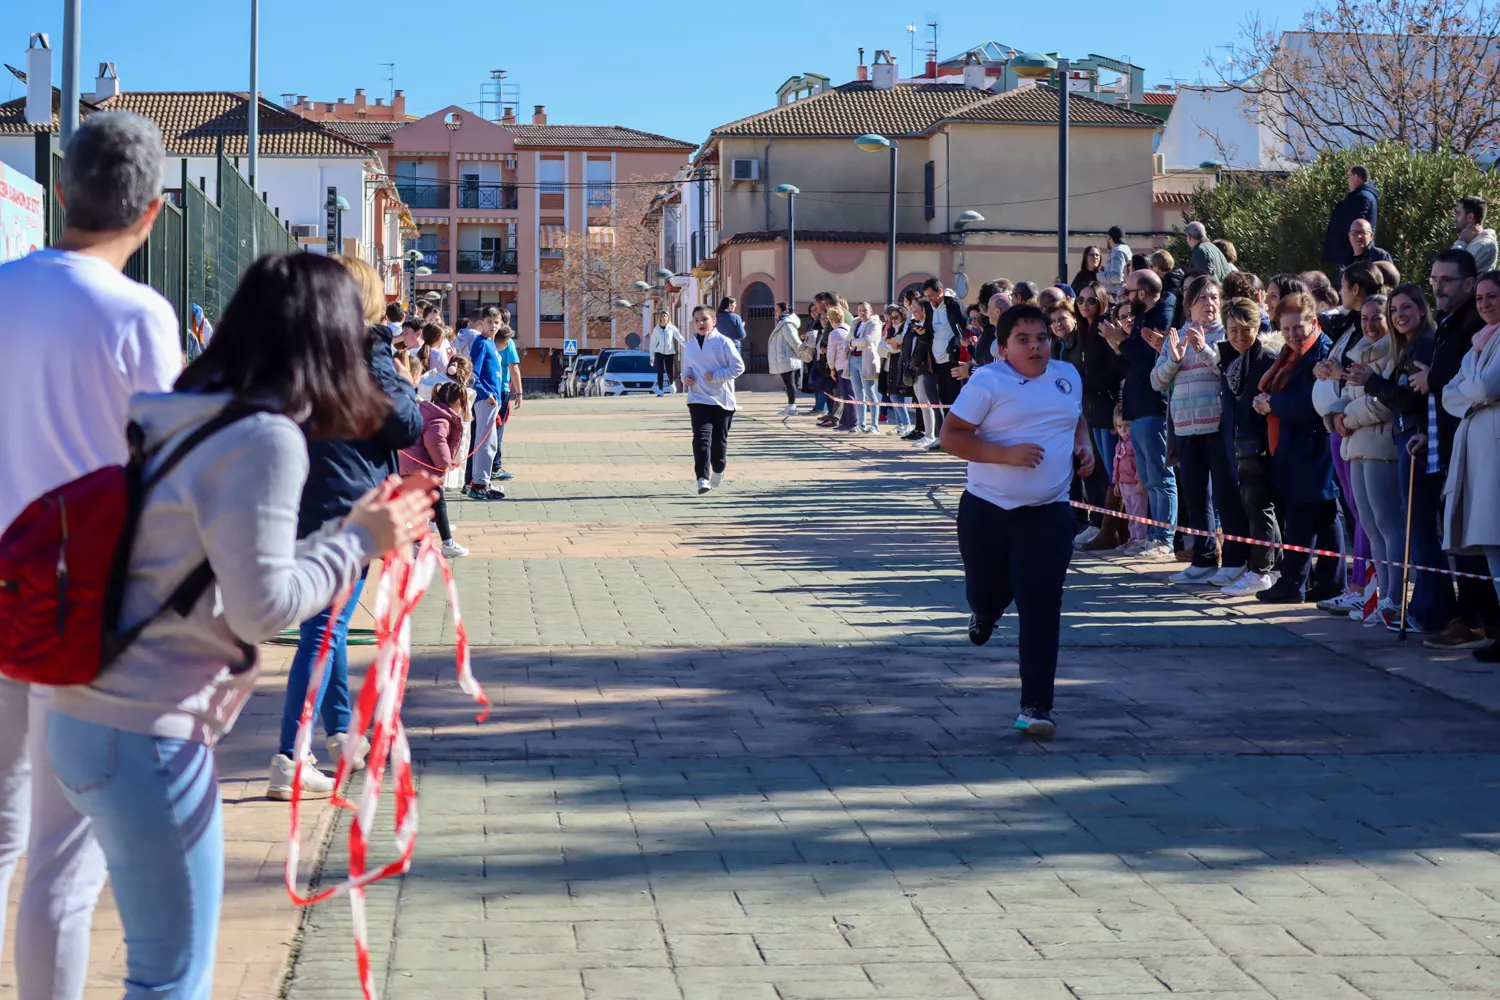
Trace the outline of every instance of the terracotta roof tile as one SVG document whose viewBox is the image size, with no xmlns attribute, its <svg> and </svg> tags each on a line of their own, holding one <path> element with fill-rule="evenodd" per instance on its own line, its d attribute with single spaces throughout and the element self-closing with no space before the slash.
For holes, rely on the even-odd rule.
<svg viewBox="0 0 1500 1000">
<path fill-rule="evenodd" d="M 23 96 L 14 100 L 0 104 L 0 134 L 17 135 L 29 135 L 41 130 L 39 127 L 28 124 L 25 120 L 25 108 L 26 98 Z M 59 128 L 59 111 L 61 103 L 60 92 L 57 88 L 53 88 L 51 132 L 57 132 Z M 93 107 L 86 102 L 80 100 L 80 112 L 86 115 Z"/>
<path fill-rule="evenodd" d="M 1187 207 L 1191 204 L 1191 195 L 1183 192 L 1162 191 L 1153 193 L 1153 203 L 1157 205 L 1165 205 Z"/>
<path fill-rule="evenodd" d="M 128 91 L 98 103 L 99 110 L 129 110 L 154 120 L 162 130 L 167 152 L 172 155 L 212 156 L 222 135 L 225 155 L 247 155 L 247 98 L 243 94 L 222 91 L 144 92 Z M 275 157 L 320 156 L 371 157 L 371 149 L 308 119 L 261 99 L 259 103 L 260 154 Z"/>
<path fill-rule="evenodd" d="M 317 122 L 323 127 L 355 142 L 367 145 L 390 144 L 392 132 L 408 122 L 395 121 L 342 120 Z"/>
<path fill-rule="evenodd" d="M 1149 105 L 1174 105 L 1178 95 L 1174 92 L 1159 92 L 1147 92 L 1143 94 L 1143 99 L 1141 103 Z"/>
<path fill-rule="evenodd" d="M 987 122 L 1002 124 L 1048 124 L 1057 122 L 1056 90 L 1044 85 L 1024 87 L 998 94 L 954 84 L 899 83 L 891 90 L 876 89 L 871 82 L 858 81 L 715 128 L 713 136 L 803 136 L 854 137 L 868 133 L 887 135 L 919 135 L 946 121 Z M 1082 125 L 1160 126 L 1160 120 L 1132 110 L 1075 94 L 1070 103 L 1071 122 Z"/>
<path fill-rule="evenodd" d="M 1034 85 L 1011 90 L 973 104 L 950 117 L 952 121 L 989 122 L 1003 124 L 1056 124 L 1058 120 L 1058 90 L 1047 85 Z M 1080 94 L 1071 94 L 1069 102 L 1070 123 L 1074 125 L 1161 126 L 1161 120 L 1123 106 L 1099 101 Z"/>
<path fill-rule="evenodd" d="M 516 124 L 504 126 L 517 134 L 517 147 L 579 148 L 584 147 L 609 148 L 642 148 L 676 150 L 694 150 L 698 144 L 647 132 L 614 125 L 552 125 Z"/>
<path fill-rule="evenodd" d="M 985 93 L 957 84 L 918 83 L 899 83 L 891 90 L 877 90 L 871 82 L 857 81 L 720 126 L 713 131 L 713 136 L 803 136 L 856 137 L 863 134 L 900 135 L 920 134 L 958 110 L 983 98 Z"/>
</svg>

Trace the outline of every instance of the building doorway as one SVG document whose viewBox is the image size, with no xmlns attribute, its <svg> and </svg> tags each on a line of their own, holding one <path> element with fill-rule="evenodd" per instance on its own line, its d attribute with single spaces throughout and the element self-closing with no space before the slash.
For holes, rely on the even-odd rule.
<svg viewBox="0 0 1500 1000">
<path fill-rule="evenodd" d="M 768 370 L 767 345 L 776 320 L 774 292 L 763 282 L 753 282 L 744 289 L 740 302 L 740 313 L 746 327 L 746 343 L 741 350 L 747 374 L 765 374 Z"/>
</svg>

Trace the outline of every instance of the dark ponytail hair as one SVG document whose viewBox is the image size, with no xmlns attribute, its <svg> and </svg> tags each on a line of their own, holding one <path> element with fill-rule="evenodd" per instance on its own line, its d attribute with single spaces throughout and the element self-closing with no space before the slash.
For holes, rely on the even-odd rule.
<svg viewBox="0 0 1500 1000">
<path fill-rule="evenodd" d="M 280 412 L 302 424 L 309 439 L 365 439 L 377 432 L 392 405 L 370 373 L 367 349 L 370 342 L 359 285 L 341 264 L 324 256 L 301 252 L 262 256 L 244 274 L 205 351 L 178 377 L 174 388 L 180 392 L 228 392 L 240 400 L 270 403 Z"/>
</svg>

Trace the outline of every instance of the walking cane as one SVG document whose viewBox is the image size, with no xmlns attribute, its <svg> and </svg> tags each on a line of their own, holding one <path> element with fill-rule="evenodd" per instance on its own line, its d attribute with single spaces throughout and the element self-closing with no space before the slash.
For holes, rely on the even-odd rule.
<svg viewBox="0 0 1500 1000">
<path fill-rule="evenodd" d="M 1417 462 L 1414 456 L 1408 456 L 1412 458 L 1410 463 L 1406 513 L 1405 548 L 1403 559 L 1400 610 L 1400 619 L 1398 637 L 1400 641 L 1407 641 L 1407 588 L 1409 573 L 1411 538 L 1412 512 L 1416 466 Z"/>
</svg>

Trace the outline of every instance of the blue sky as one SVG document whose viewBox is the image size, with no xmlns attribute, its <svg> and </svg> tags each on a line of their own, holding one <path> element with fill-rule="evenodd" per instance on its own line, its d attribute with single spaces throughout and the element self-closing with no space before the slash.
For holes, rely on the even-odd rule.
<svg viewBox="0 0 1500 1000">
<path fill-rule="evenodd" d="M 1207 52 L 1236 38 L 1243 8 L 1230 4 L 1193 7 L 1191 17 L 1097 0 L 1003 5 L 966 3 L 927 8 L 922 0 L 860 0 L 856 3 L 782 2 L 640 5 L 583 0 L 544 3 L 364 0 L 261 0 L 261 91 L 274 102 L 283 91 L 330 100 L 364 86 L 371 97 L 389 94 L 386 62 L 395 62 L 395 86 L 406 91 L 409 110 L 422 114 L 451 104 L 476 105 L 489 70 L 503 67 L 518 86 L 525 116 L 533 104 L 546 104 L 552 123 L 620 124 L 700 142 L 714 126 L 773 106 L 776 87 L 789 76 L 812 70 L 841 83 L 853 78 L 859 46 L 892 49 L 905 74 L 910 63 L 908 24 L 916 24 L 919 63 L 931 20 L 939 20 L 939 47 L 944 58 L 990 39 L 1024 50 L 1058 51 L 1073 58 L 1096 52 L 1144 65 L 1149 85 L 1200 77 Z M 125 90 L 248 89 L 248 0 L 83 0 L 83 90 L 89 92 L 98 61 L 116 61 Z M 0 40 L 0 60 L 23 68 L 28 32 L 43 29 L 60 49 L 62 0 L 0 0 L 6 32 Z M 1284 28 L 1295 27 L 1306 0 L 1263 0 L 1256 9 Z M 0 96 L 21 97 L 23 86 L 7 73 L 0 81 Z"/>
</svg>

